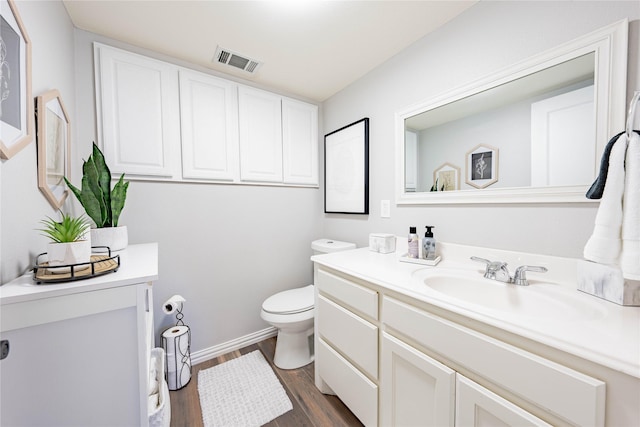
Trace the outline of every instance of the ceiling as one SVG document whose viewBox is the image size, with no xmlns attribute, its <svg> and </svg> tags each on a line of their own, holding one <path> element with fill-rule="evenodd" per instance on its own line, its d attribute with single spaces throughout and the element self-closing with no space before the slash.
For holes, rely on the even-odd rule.
<svg viewBox="0 0 640 427">
<path fill-rule="evenodd" d="M 321 1 L 301 0 L 279 1 L 247 1 L 131 0 L 127 1 L 107 0 L 62 0 L 74 24 L 78 28 L 254 82 L 260 86 L 314 101 L 321 102 L 344 88 L 428 33 L 449 21 L 473 5 L 476 1 Z M 213 61 L 218 46 L 262 63 L 254 74 Z"/>
</svg>

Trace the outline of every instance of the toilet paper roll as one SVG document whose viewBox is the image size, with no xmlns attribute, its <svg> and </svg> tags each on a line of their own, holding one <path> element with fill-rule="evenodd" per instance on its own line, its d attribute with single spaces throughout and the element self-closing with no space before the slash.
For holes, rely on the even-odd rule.
<svg viewBox="0 0 640 427">
<path fill-rule="evenodd" d="M 177 390 L 185 386 L 189 381 L 191 377 L 190 338 L 190 331 L 188 326 L 175 326 L 169 328 L 162 333 L 162 340 L 166 355 L 167 382 L 170 390 Z"/>
<path fill-rule="evenodd" d="M 162 308 L 164 313 L 168 315 L 174 313 L 177 309 L 182 309 L 182 305 L 186 300 L 180 295 L 174 295 L 164 303 Z"/>
</svg>

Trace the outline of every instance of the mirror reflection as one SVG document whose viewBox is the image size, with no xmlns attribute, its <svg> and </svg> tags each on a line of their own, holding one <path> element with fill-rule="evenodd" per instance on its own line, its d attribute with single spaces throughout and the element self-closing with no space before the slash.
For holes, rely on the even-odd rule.
<svg viewBox="0 0 640 427">
<path fill-rule="evenodd" d="M 404 119 L 405 139 L 404 192 L 432 192 L 494 188 L 520 188 L 589 185 L 596 176 L 597 156 L 594 81 L 596 54 L 591 52 L 500 85 L 430 109 Z"/>
</svg>

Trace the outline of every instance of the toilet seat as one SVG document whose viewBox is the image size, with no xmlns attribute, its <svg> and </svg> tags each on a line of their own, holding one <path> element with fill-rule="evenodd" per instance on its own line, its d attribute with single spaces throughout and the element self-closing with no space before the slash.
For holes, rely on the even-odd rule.
<svg viewBox="0 0 640 427">
<path fill-rule="evenodd" d="M 314 285 L 309 285 L 304 287 L 283 291 L 273 295 L 265 300 L 262 306 L 262 310 L 267 313 L 283 315 L 287 315 L 301 313 L 314 309 Z"/>
</svg>

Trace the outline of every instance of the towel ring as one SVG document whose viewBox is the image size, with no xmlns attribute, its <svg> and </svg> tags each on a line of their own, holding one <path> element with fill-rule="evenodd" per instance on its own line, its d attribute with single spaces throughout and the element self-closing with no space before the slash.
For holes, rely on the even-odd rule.
<svg viewBox="0 0 640 427">
<path fill-rule="evenodd" d="M 633 130 L 633 119 L 634 121 L 636 107 L 640 98 L 640 91 L 635 91 L 634 95 L 631 101 L 628 114 L 626 126 L 626 134 L 629 139 Z"/>
</svg>

